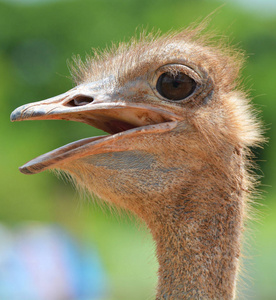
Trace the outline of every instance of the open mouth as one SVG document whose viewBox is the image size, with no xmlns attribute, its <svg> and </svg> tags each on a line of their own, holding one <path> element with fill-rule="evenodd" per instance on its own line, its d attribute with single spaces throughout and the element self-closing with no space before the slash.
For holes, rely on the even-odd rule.
<svg viewBox="0 0 276 300">
<path fill-rule="evenodd" d="M 66 145 L 44 154 L 28 162 L 18 169 L 25 174 L 32 174 L 41 172 L 47 169 L 57 168 L 63 164 L 76 159 L 90 155 L 107 152 L 126 151 L 125 142 L 123 150 L 120 146 L 120 141 L 126 138 L 131 139 L 138 135 L 152 133 L 159 133 L 171 130 L 176 126 L 179 116 L 166 110 L 155 107 L 151 105 L 141 104 L 127 104 L 121 101 L 97 102 L 92 98 L 81 95 L 76 97 L 67 97 L 65 92 L 65 94 L 46 100 L 25 105 L 18 108 L 11 114 L 11 121 L 32 120 L 59 119 L 76 121 L 81 122 L 105 131 L 108 135 L 92 137 L 79 140 Z"/>
</svg>

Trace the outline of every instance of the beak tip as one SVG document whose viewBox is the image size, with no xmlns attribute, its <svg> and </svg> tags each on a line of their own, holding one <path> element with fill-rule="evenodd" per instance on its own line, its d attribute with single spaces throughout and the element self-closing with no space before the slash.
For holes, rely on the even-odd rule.
<svg viewBox="0 0 276 300">
<path fill-rule="evenodd" d="M 10 116 L 10 120 L 11 122 L 18 121 L 22 120 L 24 116 L 23 114 L 26 109 L 26 107 L 29 105 L 27 104 L 28 105 L 23 105 L 17 108 L 12 112 Z"/>
<path fill-rule="evenodd" d="M 10 120 L 11 122 L 18 121 L 27 120 L 42 116 L 46 114 L 45 110 L 41 109 L 35 109 L 33 106 L 33 105 L 26 104 L 17 108 L 12 112 L 10 116 Z"/>
<path fill-rule="evenodd" d="M 11 113 L 10 117 L 10 121 L 12 122 L 16 121 L 20 118 L 21 114 L 21 110 L 19 110 L 18 108 L 16 109 Z"/>
<path fill-rule="evenodd" d="M 19 171 L 24 174 L 26 175 L 30 175 L 34 173 L 33 172 L 29 170 L 29 168 L 24 165 L 20 167 L 19 166 Z"/>
</svg>

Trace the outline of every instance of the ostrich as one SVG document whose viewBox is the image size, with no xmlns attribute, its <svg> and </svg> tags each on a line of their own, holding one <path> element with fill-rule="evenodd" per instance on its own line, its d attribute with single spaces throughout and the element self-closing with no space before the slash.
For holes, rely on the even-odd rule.
<svg viewBox="0 0 276 300">
<path fill-rule="evenodd" d="M 254 177 L 250 171 L 251 159 L 249 147 L 258 146 L 262 140 L 259 123 L 245 93 L 238 89 L 238 77 L 242 62 L 242 54 L 227 47 L 215 46 L 201 35 L 201 29 L 189 29 L 161 36 L 145 35 L 88 58 L 83 62 L 76 58 L 72 74 L 77 86 L 66 92 L 49 99 L 20 106 L 11 115 L 11 121 L 57 119 L 82 122 L 105 131 L 108 135 L 87 138 L 71 143 L 31 160 L 20 168 L 21 173 L 34 174 L 49 169 L 57 169 L 66 172 L 82 187 L 106 201 L 132 212 L 146 223 L 156 244 L 156 253 L 159 264 L 156 299 L 233 299 L 235 295 L 242 234 L 245 219 L 248 213 L 248 199 L 254 184 Z"/>
</svg>

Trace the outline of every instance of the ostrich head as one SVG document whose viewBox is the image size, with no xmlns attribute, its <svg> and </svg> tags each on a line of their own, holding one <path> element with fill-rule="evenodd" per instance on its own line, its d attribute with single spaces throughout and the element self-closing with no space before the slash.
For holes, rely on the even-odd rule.
<svg viewBox="0 0 276 300">
<path fill-rule="evenodd" d="M 261 141 L 259 126 L 244 94 L 237 89 L 237 80 L 241 62 L 240 55 L 236 52 L 212 46 L 203 38 L 198 36 L 198 30 L 186 30 L 179 33 L 157 37 L 147 36 L 89 58 L 84 63 L 77 61 L 74 70 L 75 87 L 63 94 L 46 100 L 25 105 L 16 109 L 11 116 L 11 121 L 26 120 L 59 119 L 82 122 L 106 131 L 108 135 L 88 138 L 74 142 L 35 158 L 21 167 L 20 171 L 26 174 L 33 174 L 49 169 L 59 169 L 68 173 L 81 185 L 104 200 L 131 211 L 145 221 L 156 242 L 157 254 L 160 266 L 157 299 L 230 299 L 234 295 L 240 245 L 240 240 L 245 212 L 247 194 L 252 182 L 248 175 L 248 147 L 256 145 Z"/>
</svg>

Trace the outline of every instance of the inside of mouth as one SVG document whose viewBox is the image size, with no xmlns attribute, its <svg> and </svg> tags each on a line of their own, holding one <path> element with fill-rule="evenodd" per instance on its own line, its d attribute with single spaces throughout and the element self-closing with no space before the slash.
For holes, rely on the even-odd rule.
<svg viewBox="0 0 276 300">
<path fill-rule="evenodd" d="M 127 122 L 119 120 L 112 119 L 110 120 L 105 122 L 105 129 L 104 131 L 110 134 L 114 134 L 126 131 L 130 129 L 136 128 L 140 126 L 137 126 Z"/>
<path fill-rule="evenodd" d="M 169 120 L 163 119 L 158 122 L 156 122 L 156 120 L 147 119 L 147 121 L 143 120 L 143 122 L 136 122 L 136 120 L 132 120 L 130 119 L 129 121 L 118 119 L 105 117 L 100 120 L 94 120 L 89 122 L 89 126 L 90 125 L 104 131 L 105 132 L 112 135 L 115 134 L 127 131 L 133 129 L 151 125 L 159 124 L 171 121 L 172 120 Z"/>
<path fill-rule="evenodd" d="M 76 120 L 82 122 L 99 129 L 111 135 L 127 131 L 131 129 L 139 128 L 145 126 L 163 123 L 173 121 L 169 117 L 157 112 L 141 109 L 121 108 L 122 109 L 93 111 L 91 114 L 88 112 L 84 115 L 82 115 L 80 119 Z"/>
</svg>

